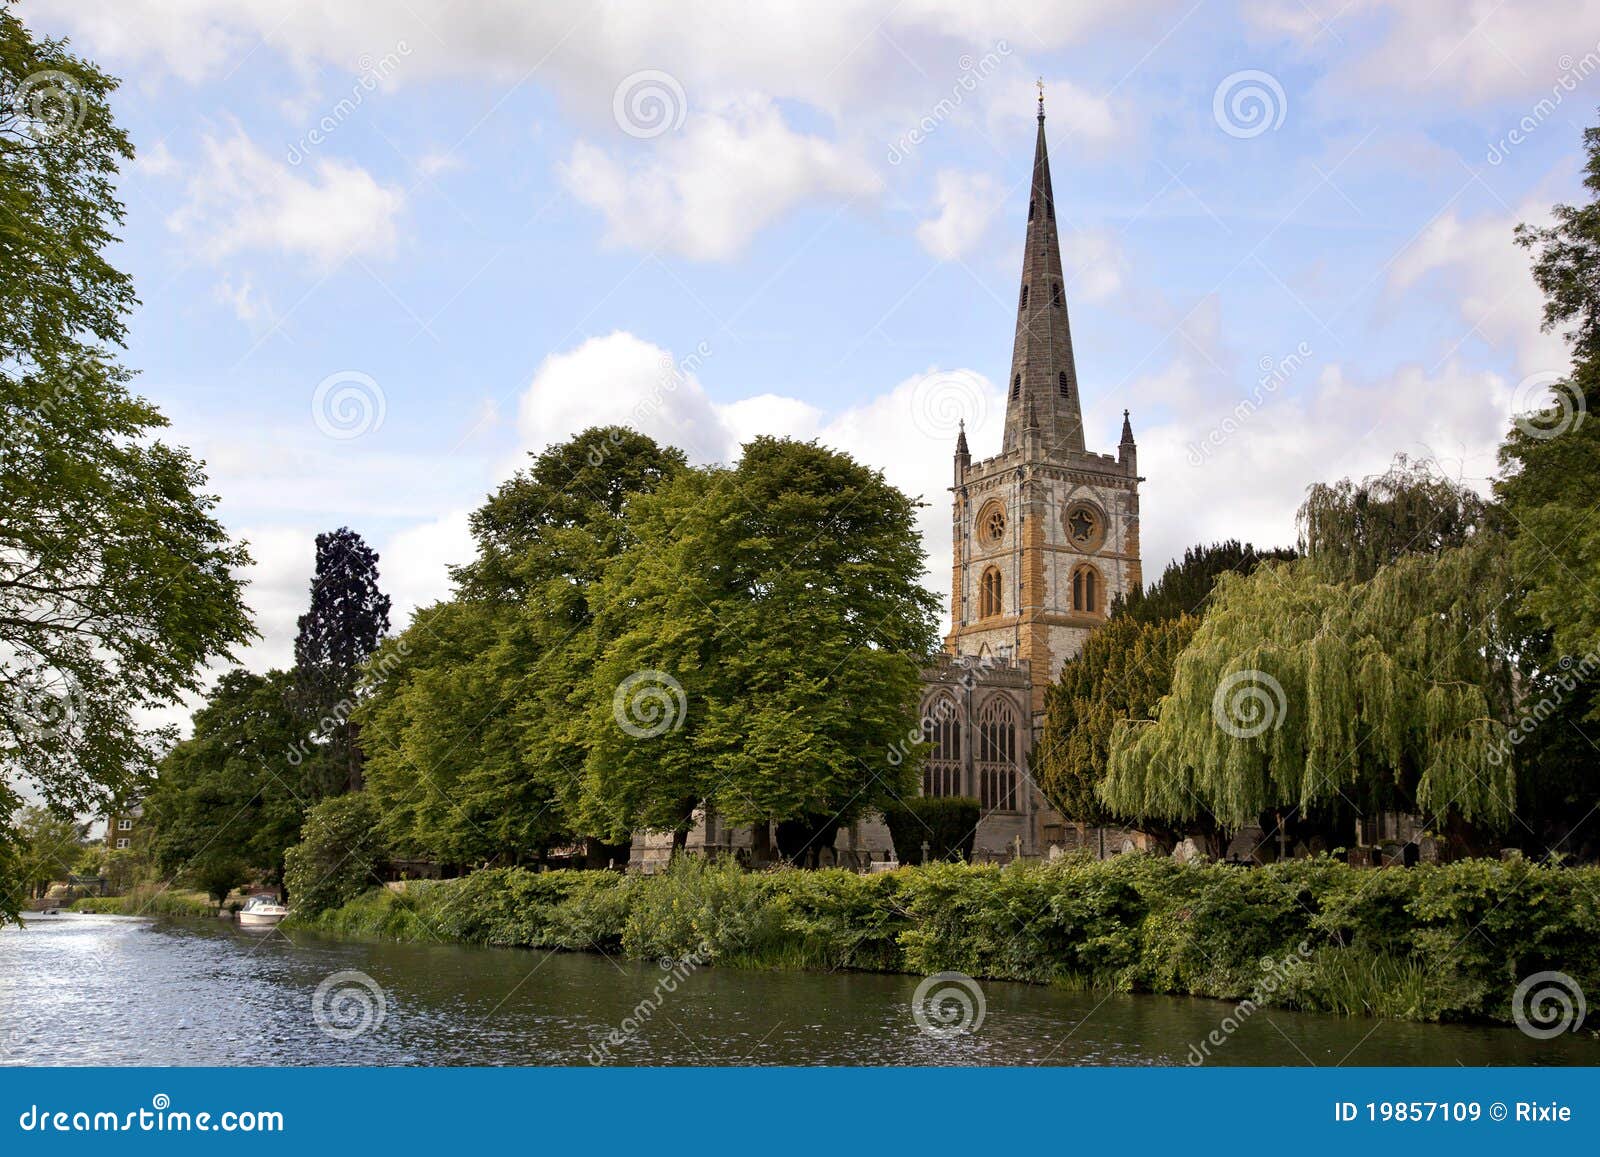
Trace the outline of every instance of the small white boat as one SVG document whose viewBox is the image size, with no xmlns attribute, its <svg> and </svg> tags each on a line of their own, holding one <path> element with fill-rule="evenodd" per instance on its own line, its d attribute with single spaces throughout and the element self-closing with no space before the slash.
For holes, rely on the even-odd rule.
<svg viewBox="0 0 1600 1157">
<path fill-rule="evenodd" d="M 278 901 L 277 896 L 262 893 L 250 896 L 238 913 L 238 921 L 242 927 L 271 927 L 282 921 L 289 913 L 289 909 Z"/>
</svg>

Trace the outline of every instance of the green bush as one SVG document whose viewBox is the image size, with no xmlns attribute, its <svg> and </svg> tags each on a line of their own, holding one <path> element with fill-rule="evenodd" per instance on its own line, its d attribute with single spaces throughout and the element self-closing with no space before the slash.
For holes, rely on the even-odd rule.
<svg viewBox="0 0 1600 1157">
<path fill-rule="evenodd" d="M 309 811 L 301 831 L 301 842 L 286 852 L 284 878 L 289 905 L 302 913 L 313 914 L 342 905 L 382 880 L 379 872 L 384 860 L 378 829 L 378 813 L 366 793 L 356 792 L 322 801 Z"/>
<path fill-rule="evenodd" d="M 143 885 L 134 888 L 122 896 L 81 898 L 70 906 L 70 911 L 97 914 L 160 916 L 213 916 L 216 910 L 203 893 L 170 890 L 156 885 Z"/>
<path fill-rule="evenodd" d="M 1481 860 L 1404 870 L 1358 870 L 1326 857 L 1248 869 L 1217 863 L 1182 865 L 1168 858 L 1129 854 L 1101 862 L 1070 857 L 1050 864 L 995 866 L 941 863 L 868 876 L 842 870 L 743 872 L 734 864 L 681 856 L 665 874 L 647 877 L 601 872 L 493 870 L 450 881 L 412 883 L 401 893 L 375 890 L 331 911 L 296 918 L 301 925 L 341 934 L 616 953 L 646 959 L 699 956 L 722 965 L 932 973 L 955 969 L 973 976 L 1113 990 L 1195 995 L 1340 1013 L 1417 1020 L 1510 1019 L 1510 999 L 1520 979 L 1539 971 L 1565 971 L 1587 992 L 1600 991 L 1600 964 L 1591 947 L 1600 936 L 1600 871 Z"/>
<path fill-rule="evenodd" d="M 884 817 L 896 850 L 896 858 L 904 865 L 921 864 L 922 846 L 925 841 L 929 848 L 928 854 L 930 861 L 951 860 L 971 861 L 980 811 L 979 800 L 960 797 L 908 797 L 884 808 Z"/>
</svg>

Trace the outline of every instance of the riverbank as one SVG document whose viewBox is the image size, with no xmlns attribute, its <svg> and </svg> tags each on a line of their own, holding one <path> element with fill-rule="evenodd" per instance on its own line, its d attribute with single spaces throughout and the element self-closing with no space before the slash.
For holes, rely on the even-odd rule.
<svg viewBox="0 0 1600 1157">
<path fill-rule="evenodd" d="M 152 888 L 135 888 L 123 896 L 105 897 L 82 897 L 69 906 L 69 911 L 102 915 L 204 917 L 216 916 L 216 908 L 204 893 Z"/>
<path fill-rule="evenodd" d="M 1421 1021 L 1512 1020 L 1511 997 L 1522 979 L 1545 970 L 1566 973 L 1587 992 L 1600 993 L 1600 870 L 1541 867 L 1523 862 L 1473 861 L 1403 870 L 1358 870 L 1327 858 L 1244 869 L 1215 864 L 1181 865 L 1167 858 L 1127 855 L 1103 862 L 1073 861 L 1002 868 L 943 864 L 864 876 L 841 870 L 750 872 L 685 857 L 666 874 L 644 877 L 601 872 L 489 870 L 454 881 L 412 881 L 403 890 L 377 889 L 316 917 L 295 916 L 288 925 L 337 936 L 602 952 L 641 959 L 692 959 L 727 966 L 931 974 L 949 969 L 975 977 L 1118 991 L 1200 996 L 1317 1011 Z"/>
</svg>

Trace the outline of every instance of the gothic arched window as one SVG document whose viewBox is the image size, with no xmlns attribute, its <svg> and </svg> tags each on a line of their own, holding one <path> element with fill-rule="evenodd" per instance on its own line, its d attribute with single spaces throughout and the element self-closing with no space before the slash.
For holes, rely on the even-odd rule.
<svg viewBox="0 0 1600 1157">
<path fill-rule="evenodd" d="M 956 702 L 947 694 L 939 693 L 930 700 L 923 714 L 922 727 L 925 738 L 931 745 L 923 775 L 923 795 L 935 797 L 958 796 L 962 794 L 961 773 L 961 720 Z"/>
<path fill-rule="evenodd" d="M 1061 283 L 1054 281 L 1051 285 L 1052 306 L 1056 308 L 1061 308 L 1063 299 Z"/>
<path fill-rule="evenodd" d="M 1011 394 L 1011 399 L 1016 400 L 1020 397 L 1021 375 L 1017 374 L 1014 378 Z"/>
<path fill-rule="evenodd" d="M 1034 219 L 1035 209 L 1035 201 L 1030 198 L 1028 213 L 1028 221 L 1032 221 Z"/>
<path fill-rule="evenodd" d="M 1017 811 L 1017 798 L 1019 745 L 1017 731 L 1017 714 L 1009 699 L 1003 695 L 995 695 L 988 700 L 980 710 L 977 723 L 976 769 L 978 781 L 980 806 L 985 810 Z"/>
<path fill-rule="evenodd" d="M 1029 288 L 1025 283 L 1021 288 L 1020 299 L 1020 308 L 1027 308 Z"/>
<path fill-rule="evenodd" d="M 1001 581 L 1001 574 L 997 567 L 989 567 L 983 573 L 980 580 L 980 592 L 979 607 L 980 617 L 987 618 L 1001 613 L 1003 606 Z"/>
<path fill-rule="evenodd" d="M 1068 378 L 1065 372 L 1063 371 L 1058 374 L 1058 389 L 1061 397 L 1066 398 L 1070 398 L 1070 388 Z"/>
<path fill-rule="evenodd" d="M 1075 569 L 1072 576 L 1072 607 L 1074 611 L 1093 614 L 1099 613 L 1099 606 L 1101 599 L 1099 576 L 1093 567 L 1084 565 Z"/>
</svg>

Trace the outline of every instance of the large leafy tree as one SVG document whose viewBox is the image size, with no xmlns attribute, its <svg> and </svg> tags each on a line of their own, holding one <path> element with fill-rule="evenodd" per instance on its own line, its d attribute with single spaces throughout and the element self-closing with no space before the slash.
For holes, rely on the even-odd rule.
<svg viewBox="0 0 1600 1157">
<path fill-rule="evenodd" d="M 372 696 L 358 710 L 366 756 L 367 789 L 382 816 L 385 835 L 398 854 L 452 864 L 478 864 L 494 860 L 517 863 L 541 859 L 550 846 L 567 836 L 566 817 L 553 788 L 538 775 L 529 757 L 538 740 L 525 736 L 517 710 L 521 698 L 533 693 L 540 671 L 517 661 L 520 651 L 510 638 L 515 626 L 515 611 L 478 598 L 441 602 L 418 612 L 407 631 L 385 642 L 370 667 L 384 671 Z"/>
<path fill-rule="evenodd" d="M 130 373 L 115 361 L 134 299 L 131 281 L 102 256 L 124 217 L 113 188 L 118 165 L 133 155 L 128 139 L 112 120 L 108 100 L 116 82 L 54 39 L 35 40 L 9 9 L 0 9 L 0 327 L 0 599 L 0 759 L 9 780 L 26 779 L 54 806 L 75 811 L 99 810 L 139 788 L 167 737 L 139 723 L 145 708 L 167 705 L 198 688 L 201 669 L 252 636 L 234 572 L 249 560 L 214 517 L 201 467 L 188 453 L 153 436 L 166 422 L 157 410 L 128 390 Z M 0 887 L 0 921 L 15 915 L 14 888 Z M 0 811 L 11 812 L 17 800 L 9 787 L 0 787 Z"/>
<path fill-rule="evenodd" d="M 1231 539 L 1222 542 L 1192 546 L 1186 550 L 1182 559 L 1169 563 L 1158 580 L 1146 590 L 1133 592 L 1113 608 L 1113 617 L 1125 616 L 1149 623 L 1175 619 L 1185 615 L 1201 615 L 1219 575 L 1227 572 L 1247 574 L 1263 561 L 1286 561 L 1298 556 L 1292 548 L 1258 549 L 1250 544 Z"/>
<path fill-rule="evenodd" d="M 616 839 L 638 827 L 687 833 L 694 808 L 704 802 L 732 822 L 788 822 L 792 851 L 813 851 L 870 806 L 914 791 L 915 768 L 888 756 L 915 729 L 920 664 L 934 648 L 937 601 L 919 584 L 924 562 L 913 500 L 849 457 L 812 444 L 760 437 L 746 446 L 737 468 L 685 472 L 653 495 L 638 497 L 628 507 L 633 539 L 606 571 L 596 602 L 597 659 L 586 712 L 586 816 Z"/>
<path fill-rule="evenodd" d="M 288 703 L 293 675 L 276 671 L 261 676 L 237 668 L 224 674 L 205 706 L 195 713 L 193 736 L 176 745 L 161 763 L 156 783 L 145 799 L 145 816 L 151 832 L 149 851 L 162 875 L 197 881 L 222 865 L 242 863 L 273 879 L 281 879 L 285 850 L 295 842 L 308 804 L 297 765 L 305 746 Z"/>
<path fill-rule="evenodd" d="M 1491 756 L 1503 739 L 1511 689 L 1505 607 L 1511 583 L 1502 549 L 1488 536 L 1440 554 L 1402 557 L 1362 584 L 1330 582 L 1310 561 L 1266 566 L 1247 578 L 1224 577 L 1202 624 L 1176 662 L 1171 693 L 1160 704 L 1155 721 L 1118 724 L 1101 798 L 1117 812 L 1185 822 L 1210 813 L 1229 831 L 1256 822 L 1264 812 L 1349 806 L 1363 813 L 1392 810 L 1420 813 L 1445 824 L 1460 820 L 1499 830 L 1508 823 L 1515 798 L 1513 770 Z"/>
<path fill-rule="evenodd" d="M 455 863 L 538 860 L 554 843 L 571 838 L 584 752 L 574 718 L 581 714 L 591 672 L 590 592 L 629 535 L 623 513 L 630 496 L 652 490 L 684 467 L 682 453 L 622 427 L 599 427 L 546 450 L 490 497 L 470 520 L 479 547 L 474 561 L 455 571 L 458 597 L 420 611 L 406 631 L 385 643 L 367 666 L 373 696 L 357 710 L 367 757 L 368 784 L 397 852 Z"/>
<path fill-rule="evenodd" d="M 1495 494 L 1520 587 L 1520 607 L 1527 617 L 1514 753 L 1528 786 L 1519 801 L 1518 814 L 1534 842 L 1565 854 L 1591 852 L 1600 836 L 1600 778 L 1593 753 L 1600 729 L 1600 531 L 1595 508 L 1600 491 L 1600 127 L 1585 131 L 1587 203 L 1555 206 L 1550 227 L 1518 226 L 1517 241 L 1534 253 L 1533 276 L 1545 295 L 1544 329 L 1564 333 L 1575 356 L 1569 374 L 1555 380 L 1529 413 L 1518 416 L 1501 448 L 1502 473 Z"/>
<path fill-rule="evenodd" d="M 378 556 L 358 533 L 348 528 L 317 535 L 315 568 L 311 583 L 309 608 L 299 619 L 295 646 L 296 704 L 325 748 L 319 763 L 329 769 L 328 781 L 315 786 L 318 798 L 362 785 L 362 753 L 351 717 L 357 704 L 359 672 L 389 629 L 390 598 L 379 589 Z"/>
<path fill-rule="evenodd" d="M 1059 681 L 1047 690 L 1045 726 L 1036 753 L 1036 776 L 1045 795 L 1062 814 L 1077 823 L 1096 824 L 1118 819 L 1130 820 L 1171 837 L 1178 834 L 1148 816 L 1112 816 L 1097 792 L 1105 776 L 1112 734 L 1118 720 L 1152 718 L 1157 703 L 1171 688 L 1173 663 L 1196 629 L 1220 574 L 1248 574 L 1264 561 L 1296 558 L 1292 549 L 1261 550 L 1235 540 L 1189 547 L 1181 560 L 1172 561 L 1152 586 L 1116 603 L 1107 626 L 1091 635 L 1078 655 L 1065 662 Z M 1217 837 L 1215 825 L 1203 814 L 1185 830 L 1209 841 Z"/>
<path fill-rule="evenodd" d="M 51 883 L 62 880 L 76 868 L 84 849 L 83 842 L 88 826 L 73 817 L 45 807 L 31 806 L 22 809 L 16 823 L 21 864 L 20 879 L 30 895 L 40 896 Z"/>
<path fill-rule="evenodd" d="M 1373 577 L 1380 568 L 1406 555 L 1434 554 L 1467 543 L 1485 523 L 1485 503 L 1476 493 L 1442 474 L 1432 460 L 1413 460 L 1398 454 L 1388 470 L 1357 482 L 1347 478 L 1334 483 L 1313 483 L 1299 512 L 1300 549 L 1322 575 L 1336 582 L 1363 582 Z"/>
</svg>

